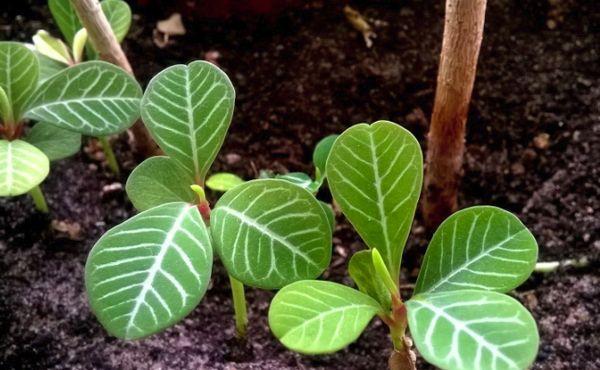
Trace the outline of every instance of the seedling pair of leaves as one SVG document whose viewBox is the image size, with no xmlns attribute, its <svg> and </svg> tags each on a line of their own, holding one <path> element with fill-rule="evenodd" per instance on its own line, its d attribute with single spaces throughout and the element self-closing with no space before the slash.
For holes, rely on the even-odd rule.
<svg viewBox="0 0 600 370">
<path fill-rule="evenodd" d="M 405 332 L 408 327 L 418 350 L 427 361 L 442 369 L 525 369 L 532 363 L 537 352 L 539 339 L 536 325 L 531 315 L 519 302 L 505 294 L 520 285 L 532 273 L 537 256 L 537 244 L 531 233 L 513 214 L 495 207 L 481 206 L 468 208 L 451 215 L 435 232 L 425 255 L 412 298 L 402 303 L 398 288 L 402 252 L 411 227 L 422 184 L 422 156 L 419 144 L 408 131 L 391 122 L 380 121 L 371 125 L 358 124 L 345 131 L 334 143 L 326 167 L 327 179 L 333 196 L 369 249 L 354 254 L 349 263 L 349 273 L 359 289 L 327 281 L 299 281 L 282 288 L 273 299 L 269 313 L 269 322 L 273 332 L 286 347 L 302 353 L 317 354 L 334 352 L 355 341 L 374 316 L 378 316 L 388 325 L 396 353 L 392 360 L 410 367 L 414 366 L 406 344 Z"/>
<path fill-rule="evenodd" d="M 147 159 L 134 170 L 127 181 L 126 190 L 135 207 L 142 212 L 108 231 L 94 246 L 87 260 L 85 273 L 86 287 L 92 309 L 108 332 L 120 338 L 131 339 L 141 338 L 160 331 L 178 322 L 197 306 L 205 293 L 210 279 L 215 251 L 232 278 L 238 333 L 243 334 L 245 327 L 245 304 L 242 284 L 264 289 L 277 289 L 295 281 L 317 278 L 330 263 L 332 231 L 325 212 L 314 196 L 305 189 L 280 179 L 257 179 L 240 184 L 225 193 L 211 210 L 204 194 L 203 186 L 206 175 L 224 140 L 233 114 L 235 92 L 230 80 L 220 69 L 207 62 L 196 61 L 186 65 L 177 65 L 166 69 L 153 78 L 144 94 L 141 104 L 142 118 L 149 131 L 166 155 Z"/>
<path fill-rule="evenodd" d="M 0 196 L 15 196 L 30 192 L 38 209 L 47 212 L 47 206 L 38 185 L 48 176 L 50 161 L 61 159 L 76 153 L 80 147 L 82 134 L 93 136 L 103 136 L 123 131 L 139 117 L 139 108 L 142 92 L 137 82 L 123 70 L 108 63 L 97 61 L 84 63 L 62 70 L 40 84 L 39 77 L 39 64 L 36 55 L 23 44 L 12 42 L 0 42 L 0 70 L 4 71 L 0 76 Z M 38 122 L 28 131 L 24 125 L 30 120 Z"/>
</svg>

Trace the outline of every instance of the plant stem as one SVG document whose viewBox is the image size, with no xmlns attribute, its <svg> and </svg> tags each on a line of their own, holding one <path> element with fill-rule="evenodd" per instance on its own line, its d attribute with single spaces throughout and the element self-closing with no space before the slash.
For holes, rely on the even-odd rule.
<svg viewBox="0 0 600 370">
<path fill-rule="evenodd" d="M 118 163 L 116 159 L 116 157 L 108 140 L 107 137 L 98 137 L 99 140 L 101 144 L 109 167 L 112 171 L 114 174 L 119 175 L 120 171 Z"/>
<path fill-rule="evenodd" d="M 589 261 L 587 257 L 583 257 L 579 259 L 568 259 L 560 261 L 543 262 L 539 262 L 535 264 L 534 272 L 539 273 L 550 273 L 556 271 L 560 267 L 566 267 L 583 268 L 589 266 Z"/>
<path fill-rule="evenodd" d="M 29 191 L 29 193 L 33 200 L 35 205 L 35 208 L 39 211 L 43 213 L 48 213 L 49 211 L 46 200 L 41 189 L 39 185 Z"/>
<path fill-rule="evenodd" d="M 247 310 L 243 283 L 242 283 L 230 275 L 229 276 L 232 293 L 234 308 L 235 323 L 236 329 L 236 334 L 239 339 L 245 338 L 247 330 L 247 324 L 248 320 L 247 315 Z"/>
</svg>

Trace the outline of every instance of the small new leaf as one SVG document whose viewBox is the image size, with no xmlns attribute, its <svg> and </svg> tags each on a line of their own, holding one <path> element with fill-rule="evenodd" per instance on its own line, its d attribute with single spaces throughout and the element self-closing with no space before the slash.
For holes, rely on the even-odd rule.
<svg viewBox="0 0 600 370">
<path fill-rule="evenodd" d="M 204 183 L 204 179 L 223 142 L 232 118 L 235 95 L 234 89 L 227 75 L 211 63 L 200 61 L 195 61 L 187 65 L 176 65 L 163 70 L 151 80 L 145 92 L 141 106 L 142 117 L 151 134 L 164 152 L 179 163 L 190 172 L 198 184 Z"/>
<path fill-rule="evenodd" d="M 74 62 L 71 56 L 69 48 L 63 42 L 63 41 L 50 35 L 46 30 L 39 30 L 32 38 L 36 51 L 45 56 L 52 59 L 67 65 L 72 65 Z"/>
<path fill-rule="evenodd" d="M 443 222 L 435 233 L 427 250 L 415 288 L 415 294 L 465 289 L 476 289 L 508 292 L 523 283 L 532 272 L 537 258 L 537 244 L 534 237 L 515 215 L 499 208 L 488 206 L 476 206 L 456 212 Z"/>
<path fill-rule="evenodd" d="M 376 313 L 380 310 L 378 303 L 370 297 L 358 291 L 340 284 L 323 281 L 299 281 L 285 287 L 278 292 L 272 301 L 269 311 L 269 325 L 274 335 L 287 347 L 298 352 L 308 354 L 321 354 L 334 352 L 345 347 L 356 340 Z"/>
<path fill-rule="evenodd" d="M 313 154 L 313 162 L 316 168 L 318 176 L 317 177 L 317 181 L 321 181 L 325 177 L 326 169 L 326 163 L 330 153 L 333 144 L 339 135 L 329 135 L 319 141 L 315 147 Z"/>
<path fill-rule="evenodd" d="M 391 296 L 389 291 L 381 279 L 376 278 L 377 274 L 373 265 L 372 252 L 373 250 L 363 250 L 355 253 L 351 258 L 348 267 L 349 275 L 356 284 L 360 291 L 370 296 L 378 302 L 384 312 L 388 312 L 391 307 Z"/>
<path fill-rule="evenodd" d="M 123 70 L 109 63 L 98 61 L 81 63 L 61 71 L 45 81 L 39 88 L 28 107 L 25 117 L 40 121 L 44 121 L 65 129 L 91 136 L 105 136 L 121 132 L 133 124 L 139 116 L 139 105 L 142 94 L 140 86 L 135 79 Z"/>
<path fill-rule="evenodd" d="M 27 142 L 20 140 L 9 141 L 5 140 L 0 140 L 0 196 L 14 196 L 24 194 L 42 182 L 48 174 L 49 170 L 49 161 L 45 154 L 41 151 Z"/>
<path fill-rule="evenodd" d="M 203 222 L 196 206 L 178 202 L 159 206 L 141 213 L 108 231 L 94 246 L 87 260 L 85 271 L 85 283 L 92 310 L 108 332 L 117 337 L 127 339 L 138 339 L 160 331 L 174 324 L 192 311 L 204 295 L 209 282 L 213 259 L 208 230 Z"/>
<path fill-rule="evenodd" d="M 421 355 L 430 363 L 442 369 L 471 369 L 486 370 L 509 369 L 526 369 L 534 361 L 539 345 L 539 336 L 535 322 L 531 315 L 519 302 L 508 296 L 500 293 L 475 290 L 456 291 L 417 295 L 407 302 L 409 328 L 413 339 Z"/>
<path fill-rule="evenodd" d="M 339 136 L 334 143 L 327 161 L 327 176 L 330 189 L 334 198 L 339 204 L 343 212 L 369 247 L 379 249 L 394 280 L 398 281 L 402 253 L 412 222 L 419 197 L 422 181 L 422 153 L 418 142 L 410 132 L 392 122 L 378 121 L 371 125 L 363 124 L 354 125 Z"/>
<path fill-rule="evenodd" d="M 210 176 L 206 181 L 206 186 L 212 190 L 221 192 L 225 192 L 231 190 L 236 186 L 241 184 L 245 182 L 243 179 L 236 175 L 231 173 L 217 173 Z"/>
<path fill-rule="evenodd" d="M 316 199 L 307 191 L 283 180 L 275 179 L 251 180 L 229 191 L 218 201 L 210 216 L 211 232 L 216 250 L 229 273 L 244 284 L 265 289 L 277 289 L 295 281 L 315 278 L 321 274 L 329 264 L 331 256 L 331 230 L 326 214 Z"/>
<path fill-rule="evenodd" d="M 177 162 L 166 156 L 156 156 L 147 159 L 134 169 L 127 181 L 126 186 L 126 191 L 131 201 L 137 210 L 142 211 L 167 203 L 181 201 L 189 203 L 195 203 L 195 193 L 189 188 L 193 183 L 192 177 Z"/>
</svg>

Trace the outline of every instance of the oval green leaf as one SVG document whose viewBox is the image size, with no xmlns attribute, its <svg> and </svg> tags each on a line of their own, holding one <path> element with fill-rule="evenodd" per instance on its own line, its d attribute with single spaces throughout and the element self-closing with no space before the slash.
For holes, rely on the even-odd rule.
<svg viewBox="0 0 600 370">
<path fill-rule="evenodd" d="M 130 7 L 125 1 L 119 0 L 105 0 L 100 3 L 103 13 L 105 14 L 118 41 L 122 42 L 129 30 L 131 23 L 132 15 Z"/>
<path fill-rule="evenodd" d="M 321 354 L 334 352 L 345 347 L 357 339 L 374 316 L 380 309 L 376 301 L 370 297 L 356 290 L 340 284 L 323 281 L 299 281 L 285 287 L 278 292 L 272 301 L 269 311 L 269 325 L 274 335 L 287 347 L 298 352 L 308 354 Z"/>
<path fill-rule="evenodd" d="M 476 206 L 456 212 L 443 222 L 435 233 L 427 250 L 415 289 L 415 294 L 465 289 L 478 289 L 505 292 L 512 290 L 525 281 L 534 269 L 538 250 L 535 238 L 516 216 L 509 212 L 496 207 L 486 206 Z"/>
<path fill-rule="evenodd" d="M 141 110 L 142 117 L 151 134 L 164 152 L 180 163 L 191 173 L 198 184 L 204 183 L 204 179 L 223 142 L 232 118 L 235 96 L 234 88 L 226 74 L 213 64 L 202 61 L 195 61 L 187 65 L 175 65 L 164 70 L 155 76 L 148 85 L 142 101 Z"/>
<path fill-rule="evenodd" d="M 206 186 L 212 190 L 221 192 L 225 192 L 230 190 L 236 186 L 241 184 L 245 182 L 243 179 L 236 175 L 231 173 L 217 173 L 210 176 L 206 181 Z"/>
<path fill-rule="evenodd" d="M 535 322 L 531 315 L 519 302 L 508 296 L 497 292 L 470 290 L 417 295 L 407 302 L 408 318 L 411 335 L 421 355 L 430 363 L 442 369 L 475 369 L 480 370 L 527 369 L 535 359 L 539 344 L 539 336 Z"/>
<path fill-rule="evenodd" d="M 0 86 L 4 91 L 12 108 L 13 114 L 12 124 L 19 122 L 25 107 L 26 103 L 34 92 L 37 86 L 39 71 L 39 65 L 36 57 L 34 53 L 22 44 L 14 42 L 0 42 L 0 75 Z"/>
<path fill-rule="evenodd" d="M 339 204 L 343 212 L 369 247 L 378 249 L 384 259 L 393 279 L 398 280 L 402 253 L 410 229 L 418 201 L 422 183 L 422 153 L 418 142 L 410 132 L 400 126 L 388 121 L 378 121 L 371 125 L 359 124 L 348 129 L 338 137 L 334 143 L 327 161 L 327 176 L 330 189 L 334 198 Z"/>
<path fill-rule="evenodd" d="M 390 293 L 381 279 L 377 278 L 378 275 L 374 267 L 371 252 L 371 250 L 363 250 L 355 253 L 351 258 L 348 267 L 348 272 L 350 276 L 356 284 L 360 291 L 368 295 L 377 301 L 383 310 L 387 312 L 391 307 L 391 297 Z"/>
<path fill-rule="evenodd" d="M 74 9 L 73 9 L 69 0 L 48 0 L 48 5 L 51 13 L 57 25 L 67 42 L 72 45 L 74 37 L 77 31 L 82 28 L 81 24 Z"/>
<path fill-rule="evenodd" d="M 216 250 L 229 273 L 244 284 L 265 289 L 277 289 L 295 281 L 316 278 L 326 269 L 330 262 L 332 237 L 329 222 L 325 213 L 315 198 L 307 191 L 283 180 L 273 179 L 251 180 L 238 186 L 224 194 L 211 213 L 211 230 Z"/>
<path fill-rule="evenodd" d="M 137 210 L 142 211 L 167 203 L 181 201 L 194 204 L 195 194 L 190 187 L 194 182 L 190 175 L 176 162 L 170 158 L 165 156 L 156 156 L 147 159 L 135 168 L 128 178 L 126 185 L 126 191 L 131 201 Z"/>
<path fill-rule="evenodd" d="M 50 123 L 59 127 L 91 136 L 104 136 L 119 133 L 132 125 L 139 116 L 139 107 L 141 95 L 141 89 L 136 80 L 122 69 L 106 62 L 94 61 L 82 63 L 59 72 L 42 84 L 32 99 L 25 116 L 29 118 Z"/>
<path fill-rule="evenodd" d="M 49 161 L 47 156 L 41 151 L 34 146 L 24 141 L 18 140 L 10 141 L 4 140 L 0 140 L 0 196 L 14 196 L 26 193 L 33 188 L 38 185 L 45 179 L 49 172 Z"/>
<path fill-rule="evenodd" d="M 59 160 L 71 156 L 78 152 L 81 146 L 81 134 L 60 128 L 45 122 L 39 122 L 33 126 L 33 127 L 25 138 L 26 141 L 39 149 L 47 156 L 50 161 Z"/>
<path fill-rule="evenodd" d="M 313 162 L 317 170 L 318 175 L 317 178 L 318 180 L 325 177 L 326 167 L 326 163 L 330 153 L 332 147 L 335 141 L 339 135 L 336 134 L 327 136 L 319 141 L 315 147 L 313 154 Z"/>
<path fill-rule="evenodd" d="M 141 213 L 108 231 L 94 246 L 87 260 L 85 270 L 85 283 L 92 310 L 109 333 L 117 337 L 127 339 L 138 339 L 158 332 L 176 323 L 192 311 L 200 301 L 208 287 L 213 261 L 208 230 L 201 218 L 196 206 L 179 202 L 166 204 Z"/>
</svg>

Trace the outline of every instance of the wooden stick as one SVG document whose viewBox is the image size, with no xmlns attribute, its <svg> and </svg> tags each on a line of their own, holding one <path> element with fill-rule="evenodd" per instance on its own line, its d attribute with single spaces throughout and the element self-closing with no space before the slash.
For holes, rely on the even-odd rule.
<svg viewBox="0 0 600 370">
<path fill-rule="evenodd" d="M 71 0 L 71 3 L 83 26 L 87 30 L 89 39 L 101 59 L 116 65 L 133 75 L 133 70 L 122 48 L 112 30 L 111 26 L 102 10 L 98 0 Z M 130 130 L 134 138 L 134 150 L 143 157 L 148 157 L 157 154 L 158 150 L 157 146 L 151 137 L 148 131 L 141 121 L 137 121 Z"/>
<path fill-rule="evenodd" d="M 464 149 L 465 131 L 468 109 L 472 93 L 476 72 L 477 61 L 482 40 L 485 16 L 486 0 L 447 0 L 444 32 L 434 105 L 428 138 L 423 214 L 427 228 L 432 231 L 448 216 L 457 209 L 457 193 L 461 175 Z"/>
</svg>

